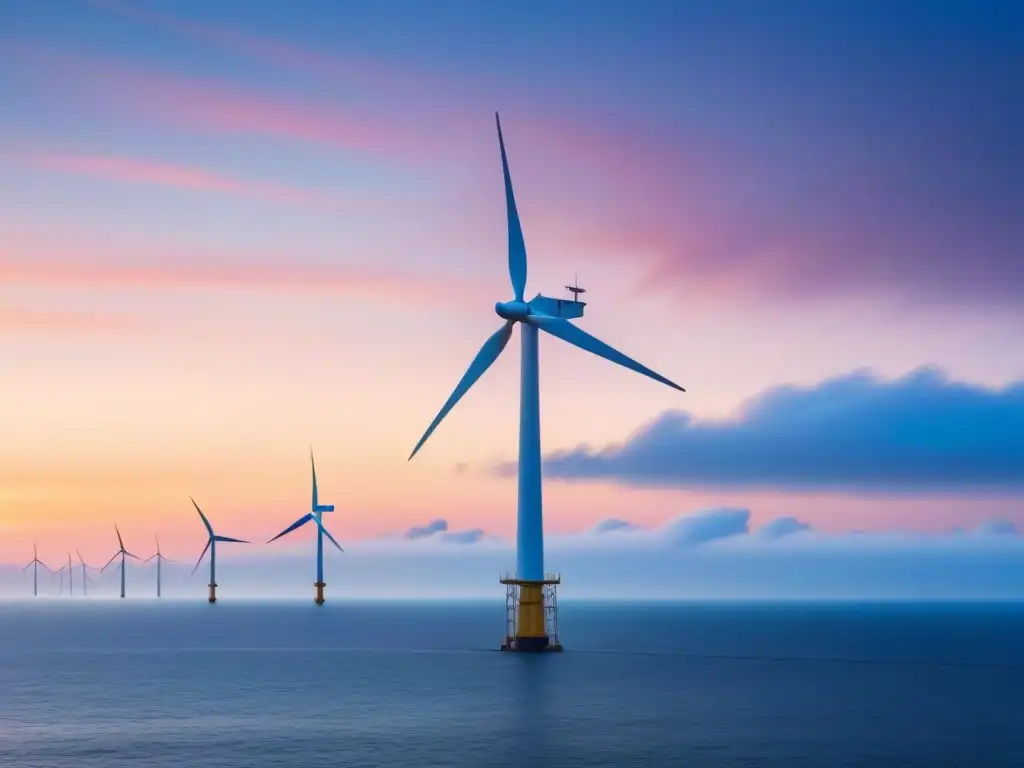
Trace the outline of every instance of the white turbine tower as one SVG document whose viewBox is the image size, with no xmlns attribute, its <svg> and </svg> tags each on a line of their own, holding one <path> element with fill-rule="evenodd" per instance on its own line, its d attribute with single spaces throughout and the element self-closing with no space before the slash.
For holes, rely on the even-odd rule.
<svg viewBox="0 0 1024 768">
<path fill-rule="evenodd" d="M 506 642 L 508 650 L 543 650 L 551 644 L 545 619 L 544 587 L 560 582 L 555 574 L 549 578 L 544 571 L 538 357 L 538 330 L 681 391 L 681 387 L 599 340 L 571 323 L 570 319 L 582 317 L 585 303 L 578 301 L 579 290 L 574 291 L 575 300 L 563 300 L 538 295 L 528 302 L 524 300 L 527 275 L 527 258 L 524 237 L 515 201 L 499 117 L 495 114 L 504 178 L 508 232 L 508 262 L 514 300 L 495 304 L 495 312 L 506 322 L 484 344 L 453 392 L 416 445 L 409 458 L 416 454 L 443 419 L 504 350 L 518 322 L 521 335 L 521 378 L 518 479 L 517 574 L 501 580 L 515 590 L 514 625 Z"/>
</svg>

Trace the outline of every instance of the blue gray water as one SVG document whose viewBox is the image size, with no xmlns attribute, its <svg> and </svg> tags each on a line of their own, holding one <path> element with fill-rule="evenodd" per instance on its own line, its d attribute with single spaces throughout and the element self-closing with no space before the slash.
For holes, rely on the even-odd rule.
<svg viewBox="0 0 1024 768">
<path fill-rule="evenodd" d="M 0 765 L 21 768 L 117 768 L 121 766 L 201 768 L 415 766 L 489 767 L 634 766 L 901 766 L 1024 767 L 1024 606 L 564 605 L 560 608 L 566 653 L 527 657 L 496 652 L 503 633 L 502 604 L 291 604 L 48 600 L 0 604 Z"/>
</svg>

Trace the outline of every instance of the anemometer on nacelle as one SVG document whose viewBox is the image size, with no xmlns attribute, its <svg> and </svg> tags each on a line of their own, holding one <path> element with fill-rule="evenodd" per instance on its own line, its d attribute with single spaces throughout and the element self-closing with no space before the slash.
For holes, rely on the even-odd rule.
<svg viewBox="0 0 1024 768">
<path fill-rule="evenodd" d="M 579 287 L 577 282 L 572 285 L 568 285 L 564 287 L 574 295 L 572 299 L 553 298 L 539 294 L 528 303 L 529 307 L 537 311 L 550 316 L 568 319 L 579 318 L 583 316 L 586 303 L 580 300 L 580 294 L 586 293 L 586 289 Z"/>
</svg>

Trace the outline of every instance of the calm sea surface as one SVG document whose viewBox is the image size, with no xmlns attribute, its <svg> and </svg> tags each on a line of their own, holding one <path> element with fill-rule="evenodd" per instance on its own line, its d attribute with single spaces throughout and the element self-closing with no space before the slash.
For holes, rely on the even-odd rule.
<svg viewBox="0 0 1024 768">
<path fill-rule="evenodd" d="M 298 603 L 48 600 L 0 603 L 0 766 L 57 768 L 323 766 L 516 766 L 745 766 L 901 766 L 1024 767 L 1024 606 L 904 605 L 602 605 L 563 603 L 559 609 L 566 653 L 527 657 L 496 652 L 503 635 L 503 603 L 488 604 L 424 603 L 406 604 Z"/>
</svg>

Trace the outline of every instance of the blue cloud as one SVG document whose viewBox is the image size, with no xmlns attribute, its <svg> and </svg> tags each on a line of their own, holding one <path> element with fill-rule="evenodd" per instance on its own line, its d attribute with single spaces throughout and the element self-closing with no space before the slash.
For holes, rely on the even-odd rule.
<svg viewBox="0 0 1024 768">
<path fill-rule="evenodd" d="M 748 533 L 750 511 L 742 508 L 717 508 L 679 516 L 665 525 L 660 534 L 667 543 L 675 545 L 696 545 Z"/>
<path fill-rule="evenodd" d="M 757 535 L 769 539 L 777 539 L 795 533 L 812 530 L 810 525 L 794 517 L 781 517 L 770 521 L 757 530 Z"/>
<path fill-rule="evenodd" d="M 609 533 L 619 531 L 635 530 L 639 527 L 635 524 L 619 518 L 608 518 L 600 521 L 591 528 L 591 532 L 595 534 Z"/>
<path fill-rule="evenodd" d="M 414 526 L 402 534 L 402 538 L 412 541 L 434 539 L 445 543 L 464 544 L 474 544 L 484 540 L 486 533 L 481 529 L 477 528 L 458 531 L 450 531 L 447 520 L 438 518 L 422 526 Z"/>
<path fill-rule="evenodd" d="M 695 421 L 687 412 L 667 411 L 621 444 L 598 449 L 585 446 L 548 455 L 544 464 L 545 477 L 567 479 L 608 479 L 630 485 L 693 487 L 915 491 L 964 490 L 1024 491 L 1024 381 L 998 390 L 952 381 L 937 369 L 925 368 L 889 382 L 863 371 L 828 380 L 811 387 L 784 386 L 768 390 L 748 402 L 734 421 Z M 502 475 L 515 471 L 514 464 L 498 467 Z"/>
<path fill-rule="evenodd" d="M 448 524 L 446 520 L 442 519 L 436 519 L 423 526 L 416 526 L 410 529 L 404 534 L 404 538 L 411 540 L 426 538 L 434 535 L 438 533 L 442 533 L 448 531 Z"/>
<path fill-rule="evenodd" d="M 441 540 L 446 543 L 467 544 L 473 544 L 482 540 L 486 533 L 480 528 L 471 529 L 442 534 Z"/>
<path fill-rule="evenodd" d="M 1011 521 L 999 519 L 985 522 L 977 528 L 977 533 L 984 535 L 1016 535 L 1017 531 L 1016 525 Z"/>
</svg>

